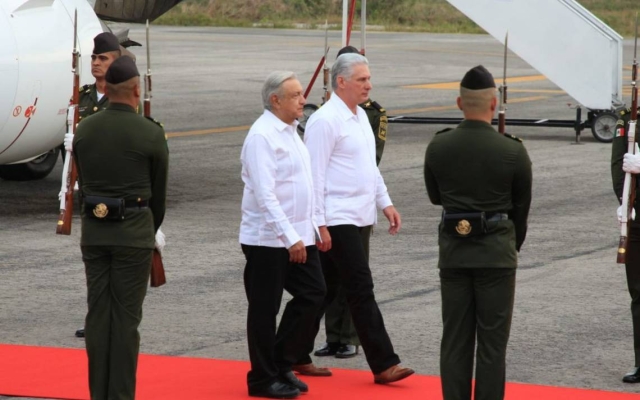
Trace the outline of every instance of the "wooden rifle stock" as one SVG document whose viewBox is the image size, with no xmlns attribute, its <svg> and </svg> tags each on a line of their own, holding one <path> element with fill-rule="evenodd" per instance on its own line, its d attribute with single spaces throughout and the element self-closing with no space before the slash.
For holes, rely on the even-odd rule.
<svg viewBox="0 0 640 400">
<path fill-rule="evenodd" d="M 630 222 L 633 218 L 636 195 L 636 176 L 627 172 L 625 175 L 622 199 L 622 206 L 625 213 L 622 217 L 621 224 L 621 232 L 616 262 L 620 264 L 626 263 L 626 258 L 629 242 L 628 238 L 629 234 Z M 635 155 L 636 145 L 637 117 L 638 100 L 637 75 L 638 64 L 637 59 L 638 18 L 636 13 L 634 56 L 632 70 L 632 91 L 631 89 L 632 100 L 629 125 L 627 134 L 628 142 L 627 152 Z"/>
<path fill-rule="evenodd" d="M 72 153 L 66 155 L 65 166 L 63 170 L 62 183 L 66 190 L 61 200 L 60 214 L 58 220 L 56 230 L 56 234 L 70 235 L 72 222 L 74 189 L 77 179 L 77 171 Z M 74 133 L 79 120 L 78 108 L 79 100 L 80 83 L 79 76 L 79 53 L 77 45 L 77 9 L 74 16 L 74 46 L 72 54 L 72 70 L 74 75 L 72 100 L 68 110 L 67 122 L 68 128 L 70 133 Z"/>
</svg>

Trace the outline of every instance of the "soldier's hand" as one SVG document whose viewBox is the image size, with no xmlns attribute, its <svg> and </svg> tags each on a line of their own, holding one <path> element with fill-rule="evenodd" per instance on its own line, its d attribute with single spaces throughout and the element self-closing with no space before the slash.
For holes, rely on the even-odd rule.
<svg viewBox="0 0 640 400">
<path fill-rule="evenodd" d="M 633 154 L 627 153 L 624 155 L 622 168 L 624 172 L 636 174 L 640 174 L 640 154 Z"/>
<path fill-rule="evenodd" d="M 331 236 L 326 226 L 320 226 L 319 229 L 320 237 L 320 241 L 317 241 L 316 243 L 319 250 L 325 252 L 330 250 L 332 245 Z"/>
<path fill-rule="evenodd" d="M 161 254 L 166 244 L 165 238 L 166 238 L 165 234 L 162 232 L 160 228 L 159 228 L 156 233 L 155 238 L 155 246 Z"/>
<path fill-rule="evenodd" d="M 618 222 L 622 222 L 622 217 L 626 210 L 624 210 L 622 205 L 618 207 L 617 212 Z M 634 210 L 632 207 L 631 219 L 634 220 L 635 220 L 636 216 L 635 208 Z"/>
<path fill-rule="evenodd" d="M 390 225 L 388 232 L 392 235 L 397 234 L 400 229 L 401 225 L 401 219 L 400 215 L 397 211 L 393 205 L 386 207 L 383 211 L 383 213 L 388 220 Z"/>
<path fill-rule="evenodd" d="M 288 249 L 290 256 L 289 261 L 293 263 L 297 263 L 302 264 L 306 263 L 307 256 L 305 244 L 300 240 Z"/>
<path fill-rule="evenodd" d="M 73 136 L 75 136 L 71 133 L 66 133 L 64 139 L 64 146 L 66 151 L 68 152 L 72 152 L 73 150 Z"/>
</svg>

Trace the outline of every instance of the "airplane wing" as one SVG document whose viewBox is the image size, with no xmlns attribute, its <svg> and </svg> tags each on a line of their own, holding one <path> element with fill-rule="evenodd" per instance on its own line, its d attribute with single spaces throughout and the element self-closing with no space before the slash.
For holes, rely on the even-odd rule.
<svg viewBox="0 0 640 400">
<path fill-rule="evenodd" d="M 147 19 L 151 22 L 183 0 L 95 0 L 94 10 L 99 18 L 110 21 L 136 23 L 144 23 Z"/>
</svg>

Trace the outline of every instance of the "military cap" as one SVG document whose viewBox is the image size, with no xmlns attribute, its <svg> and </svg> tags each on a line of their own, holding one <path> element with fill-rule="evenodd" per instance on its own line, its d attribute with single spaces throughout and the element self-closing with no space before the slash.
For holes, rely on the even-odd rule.
<svg viewBox="0 0 640 400">
<path fill-rule="evenodd" d="M 97 35 L 94 39 L 94 45 L 93 54 L 100 54 L 112 51 L 116 51 L 120 50 L 120 46 L 118 38 L 112 33 L 108 32 L 104 32 Z"/>
<path fill-rule="evenodd" d="M 339 50 L 338 54 L 337 52 L 337 57 L 338 57 L 343 54 L 351 53 L 355 53 L 360 54 L 360 51 L 356 48 L 353 46 L 346 46 Z"/>
<path fill-rule="evenodd" d="M 135 64 L 132 58 L 125 56 L 123 56 L 116 59 L 110 66 L 106 73 L 105 78 L 106 82 L 112 84 L 117 84 L 128 80 L 136 76 L 140 76 Z"/>
<path fill-rule="evenodd" d="M 472 90 L 478 90 L 492 88 L 496 87 L 494 79 L 492 75 L 486 68 L 481 65 L 478 65 L 467 72 L 463 78 L 460 84 L 461 87 Z"/>
</svg>

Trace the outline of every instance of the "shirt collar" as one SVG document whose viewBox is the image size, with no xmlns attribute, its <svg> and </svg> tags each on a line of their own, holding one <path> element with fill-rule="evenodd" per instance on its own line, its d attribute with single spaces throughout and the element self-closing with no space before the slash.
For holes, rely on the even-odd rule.
<svg viewBox="0 0 640 400">
<path fill-rule="evenodd" d="M 267 118 L 269 118 L 278 132 L 283 132 L 289 127 L 293 128 L 294 133 L 299 122 L 296 119 L 291 125 L 287 124 L 270 111 L 265 109 L 263 113 Z"/>
<path fill-rule="evenodd" d="M 461 128 L 487 128 L 494 129 L 491 125 L 484 121 L 464 119 L 459 125 L 458 127 Z"/>
<path fill-rule="evenodd" d="M 334 101 L 340 117 L 345 121 L 351 118 L 355 118 L 357 116 L 352 111 L 346 104 L 338 95 L 334 93 L 331 97 L 329 101 Z"/>
</svg>

